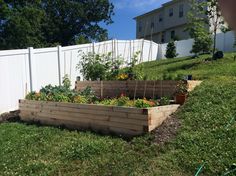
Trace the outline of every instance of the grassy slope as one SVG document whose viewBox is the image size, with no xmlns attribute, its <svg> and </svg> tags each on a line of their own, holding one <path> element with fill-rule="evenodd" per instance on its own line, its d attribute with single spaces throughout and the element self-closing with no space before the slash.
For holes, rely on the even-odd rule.
<svg viewBox="0 0 236 176">
<path fill-rule="evenodd" d="M 144 71 L 146 75 L 147 73 L 148 79 L 158 79 L 162 78 L 163 73 L 167 75 L 169 77 L 173 79 L 174 79 L 179 75 L 185 75 L 192 74 L 195 80 L 196 79 L 207 79 L 217 77 L 228 76 L 236 76 L 236 61 L 234 61 L 234 57 L 235 53 L 226 54 L 226 55 L 224 59 L 212 62 L 204 62 L 205 59 L 210 57 L 207 55 L 201 56 L 201 57 L 197 59 L 186 57 L 187 58 L 171 59 L 160 61 L 162 62 L 158 61 L 147 62 L 143 64 L 144 66 Z"/>
<path fill-rule="evenodd" d="M 233 61 L 231 53 L 223 60 L 212 63 L 202 63 L 202 58 L 193 60 L 187 58 L 168 60 L 159 62 L 145 63 L 146 73 L 149 73 L 149 78 L 154 79 L 157 74 L 157 78 L 163 70 L 170 71 L 172 78 L 176 74 L 193 74 L 194 77 L 206 79 L 204 83 L 193 92 L 192 92 L 188 101 L 176 115 L 182 120 L 182 126 L 178 134 L 177 138 L 162 146 L 160 146 L 151 141 L 153 136 L 149 135 L 136 138 L 129 142 L 121 139 L 108 136 L 101 136 L 87 132 L 72 132 L 49 127 L 38 127 L 15 123 L 5 123 L 0 125 L 0 175 L 110 175 L 194 175 L 197 168 L 203 161 L 207 161 L 203 171 L 203 175 L 220 175 L 236 161 L 236 125 L 234 122 L 226 128 L 232 117 L 236 117 L 236 77 L 236 62 Z"/>
</svg>

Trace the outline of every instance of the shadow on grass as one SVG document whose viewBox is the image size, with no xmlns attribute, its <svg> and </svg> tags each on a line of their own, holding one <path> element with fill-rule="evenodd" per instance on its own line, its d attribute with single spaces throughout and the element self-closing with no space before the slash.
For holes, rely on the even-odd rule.
<svg viewBox="0 0 236 176">
<path fill-rule="evenodd" d="M 169 59 L 169 61 L 167 62 L 159 63 L 157 63 L 161 61 L 156 61 L 155 60 L 156 64 L 152 64 L 149 66 L 147 67 L 149 68 L 153 68 L 154 67 L 167 65 L 179 63 L 185 61 L 198 60 L 195 58 L 189 57 L 184 59 L 173 61 L 176 59 Z"/>
<path fill-rule="evenodd" d="M 94 135 L 98 135 L 102 137 L 106 137 L 109 136 L 115 139 L 120 139 L 124 140 L 128 142 L 132 141 L 135 137 L 138 137 L 145 136 L 145 134 L 137 136 L 132 136 L 122 135 L 112 132 L 105 131 L 107 132 L 100 130 L 95 130 L 91 128 L 90 128 L 68 127 L 68 126 L 64 124 L 58 125 L 45 124 L 43 123 L 39 120 L 24 121 L 18 116 L 16 116 L 9 119 L 2 121 L 2 123 L 17 123 L 29 126 L 33 126 L 32 125 L 39 128 L 47 127 L 56 128 L 62 130 L 66 130 L 72 132 L 79 132 L 90 133 Z"/>
<path fill-rule="evenodd" d="M 174 67 L 171 68 L 167 68 L 167 71 L 170 72 L 175 72 L 179 70 L 187 70 L 195 67 L 201 64 L 201 62 L 197 62 L 195 63 L 188 63 Z"/>
</svg>

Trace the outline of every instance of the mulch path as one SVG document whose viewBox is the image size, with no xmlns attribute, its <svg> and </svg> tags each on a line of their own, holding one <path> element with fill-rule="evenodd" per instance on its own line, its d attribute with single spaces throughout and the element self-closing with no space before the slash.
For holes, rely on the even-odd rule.
<svg viewBox="0 0 236 176">
<path fill-rule="evenodd" d="M 173 115 L 167 119 L 167 120 L 163 122 L 163 124 L 152 132 L 152 133 L 154 136 L 154 142 L 156 142 L 158 144 L 163 144 L 175 138 L 180 127 L 181 127 L 181 123 L 179 118 L 174 115 Z"/>
<path fill-rule="evenodd" d="M 1 114 L 0 117 L 0 123 L 6 121 L 10 122 L 14 122 L 19 121 L 20 117 L 19 119 L 19 111 L 12 111 L 10 112 Z"/>
</svg>

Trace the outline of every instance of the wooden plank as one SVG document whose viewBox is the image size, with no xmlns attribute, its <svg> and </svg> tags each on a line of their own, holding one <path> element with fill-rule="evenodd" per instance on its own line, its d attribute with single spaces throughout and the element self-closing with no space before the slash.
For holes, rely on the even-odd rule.
<svg viewBox="0 0 236 176">
<path fill-rule="evenodd" d="M 46 106 L 63 107 L 67 107 L 81 109 L 86 109 L 97 110 L 106 111 L 123 112 L 139 114 L 143 114 L 144 110 L 145 109 L 131 107 L 127 107 L 109 106 L 102 105 L 86 104 L 79 104 L 71 103 L 53 102 L 42 101 L 24 100 L 20 100 L 20 104 L 28 104 L 32 105 L 32 104 L 44 106 L 44 107 Z"/>
<path fill-rule="evenodd" d="M 42 124 L 47 125 L 58 126 L 62 126 L 62 125 L 68 128 L 79 129 L 88 129 L 90 128 L 90 124 L 84 122 L 76 123 L 73 121 L 64 120 L 54 119 L 42 117 L 33 118 L 28 116 L 24 116 L 23 119 L 24 121 L 29 122 L 40 122 Z"/>
<path fill-rule="evenodd" d="M 21 116 L 24 120 L 24 117 L 27 117 L 33 119 L 39 119 L 44 118 L 44 120 L 48 120 L 46 119 L 52 120 L 50 119 L 56 120 L 54 119 L 61 120 L 70 121 L 76 123 L 81 123 L 81 122 L 90 124 L 91 123 L 103 125 L 107 125 L 108 127 L 108 122 L 107 120 L 91 119 L 90 117 L 84 118 L 85 117 L 78 118 L 78 117 L 76 118 L 72 116 L 66 116 L 58 114 L 44 113 L 36 113 L 32 114 L 27 112 L 21 112 L 20 114 L 20 118 Z"/>
<path fill-rule="evenodd" d="M 121 123 L 130 124 L 139 125 L 148 126 L 148 118 L 146 121 L 142 120 L 134 119 L 122 118 L 115 116 L 111 116 L 113 117 L 110 117 L 109 121 L 113 122 L 117 122 Z"/>
<path fill-rule="evenodd" d="M 143 130 L 143 126 L 141 125 L 128 124 L 116 122 L 113 122 L 109 121 L 109 127 L 114 127 L 126 129 L 133 130 L 142 131 Z"/>
<path fill-rule="evenodd" d="M 100 111 L 88 109 L 75 108 L 65 107 L 59 107 L 47 106 L 41 105 L 43 106 L 27 105 L 21 105 L 20 103 L 20 109 L 23 111 L 33 111 L 37 112 L 44 111 L 55 112 L 53 111 L 64 112 L 78 113 L 87 114 L 100 115 L 115 116 L 123 118 L 137 119 L 140 120 L 147 120 L 148 118 L 148 116 L 146 115 L 133 113 L 127 112 L 122 112 L 104 111 Z"/>
<path fill-rule="evenodd" d="M 84 109 L 78 110 L 78 112 L 75 111 L 77 110 L 75 109 L 66 109 L 66 110 L 74 110 L 75 112 L 67 111 L 66 112 L 65 109 L 66 108 L 60 108 L 56 107 L 52 108 L 53 107 L 43 108 L 33 108 L 21 107 L 20 109 L 22 113 L 25 112 L 35 112 L 39 114 L 41 113 L 45 113 L 55 115 L 60 115 L 76 117 L 80 117 L 93 119 L 108 120 L 110 116 L 111 117 L 115 117 L 124 119 L 121 121 L 125 121 L 126 118 L 128 122 L 129 121 L 132 121 L 130 120 L 135 119 L 141 121 L 142 123 L 146 123 L 147 120 L 148 122 L 148 116 L 146 115 L 141 115 L 129 113 L 115 112 L 97 111 L 93 111 L 93 113 L 92 113 L 89 111 L 85 111 Z"/>
<path fill-rule="evenodd" d="M 29 113 L 23 112 L 19 114 L 23 120 L 27 117 L 33 119 L 31 120 L 36 119 L 40 120 L 42 117 L 45 120 L 49 119 L 50 120 L 56 120 L 73 121 L 74 123 L 78 122 L 79 123 L 81 122 L 90 124 L 92 123 L 95 125 L 104 125 L 110 127 L 115 127 L 127 129 L 134 130 L 139 130 L 139 131 L 143 129 L 143 126 L 141 125 L 128 124 L 124 123 L 108 121 L 102 121 L 89 119 L 83 118 L 77 118 L 67 117 L 60 115 L 49 114 L 41 113 L 37 113 L 33 115 Z"/>
<path fill-rule="evenodd" d="M 125 135 L 134 136 L 141 135 L 145 132 L 141 131 L 131 130 L 120 128 L 114 127 L 110 127 L 109 130 L 114 133 L 120 135 L 121 134 L 127 136 Z"/>
</svg>

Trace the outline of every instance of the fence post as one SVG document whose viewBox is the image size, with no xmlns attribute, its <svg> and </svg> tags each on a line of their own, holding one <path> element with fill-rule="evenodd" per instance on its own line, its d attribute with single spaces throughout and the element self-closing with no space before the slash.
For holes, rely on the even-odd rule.
<svg viewBox="0 0 236 176">
<path fill-rule="evenodd" d="M 130 49 L 129 53 L 130 51 L 130 62 L 133 62 L 131 61 L 132 55 L 132 41 L 130 39 L 130 47 L 129 45 Z"/>
<path fill-rule="evenodd" d="M 92 50 L 94 56 L 95 53 L 95 43 L 93 41 L 92 46 Z"/>
<path fill-rule="evenodd" d="M 114 39 L 112 39 L 112 63 L 114 60 L 115 50 L 114 43 Z"/>
<path fill-rule="evenodd" d="M 29 72 L 30 86 L 30 90 L 32 93 L 33 89 L 33 85 L 32 72 L 32 61 L 34 53 L 33 49 L 34 51 L 33 47 L 29 47 L 28 49 L 29 55 L 28 54 L 29 58 L 28 56 L 29 62 Z"/>
<path fill-rule="evenodd" d="M 117 58 L 117 40 L 115 38 L 114 43 L 115 55 L 114 59 L 116 60 Z"/>
<path fill-rule="evenodd" d="M 142 49 L 140 57 L 140 62 L 143 62 L 143 56 L 144 44 L 144 39 L 142 39 Z"/>
<path fill-rule="evenodd" d="M 61 46 L 57 46 L 58 60 L 58 70 L 59 84 L 60 86 L 62 84 L 61 79 L 61 61 L 60 63 L 61 59 L 62 51 Z"/>
</svg>

